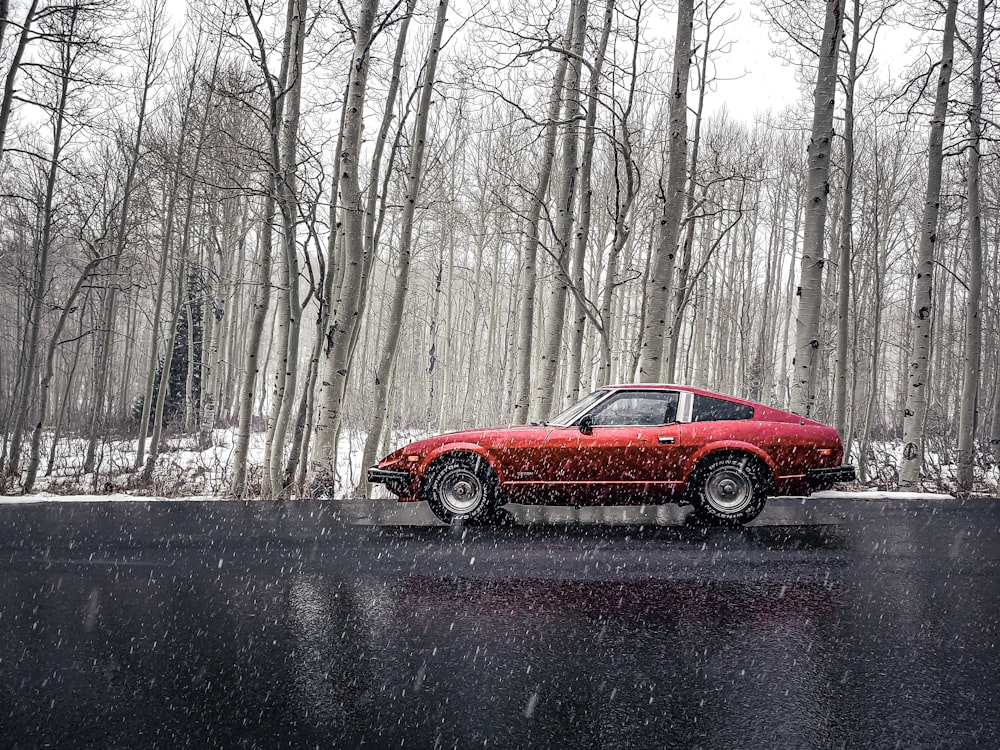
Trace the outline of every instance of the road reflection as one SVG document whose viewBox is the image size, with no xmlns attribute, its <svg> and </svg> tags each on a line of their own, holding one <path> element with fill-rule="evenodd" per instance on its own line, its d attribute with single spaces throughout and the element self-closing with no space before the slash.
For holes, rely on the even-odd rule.
<svg viewBox="0 0 1000 750">
<path fill-rule="evenodd" d="M 620 582 L 509 578 L 442 578 L 414 576 L 401 581 L 346 587 L 341 583 L 314 581 L 333 618 L 339 612 L 347 643 L 332 641 L 320 631 L 301 628 L 299 655 L 326 648 L 325 675 L 335 682 L 349 681 L 355 691 L 353 711 L 340 728 L 348 732 L 350 745 L 446 747 L 497 745 L 504 747 L 689 746 L 725 736 L 727 724 L 740 717 L 745 746 L 763 746 L 774 739 L 775 716 L 794 716 L 796 737 L 821 739 L 831 696 L 826 689 L 837 666 L 828 661 L 842 594 L 835 582 L 814 580 L 797 582 L 660 580 Z M 316 716 L 315 698 L 325 691 L 315 684 L 301 696 L 309 716 Z M 322 675 L 312 658 L 300 660 L 295 671 Z"/>
</svg>

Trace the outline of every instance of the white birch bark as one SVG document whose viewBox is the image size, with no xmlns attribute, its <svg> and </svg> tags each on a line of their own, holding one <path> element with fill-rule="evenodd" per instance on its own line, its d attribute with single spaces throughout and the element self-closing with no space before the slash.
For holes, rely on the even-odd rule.
<svg viewBox="0 0 1000 750">
<path fill-rule="evenodd" d="M 77 11 L 73 10 L 68 38 L 59 54 L 59 67 L 56 72 L 59 77 L 59 86 L 52 122 L 52 148 L 46 171 L 40 233 L 36 248 L 32 289 L 28 305 L 29 313 L 21 353 L 23 377 L 14 413 L 15 418 L 10 441 L 7 464 L 4 470 L 4 478 L 15 477 L 19 471 L 23 434 L 33 393 L 34 375 L 40 341 L 43 309 L 49 282 L 49 261 L 52 245 L 53 204 L 58 176 L 62 168 L 62 154 L 66 144 L 65 130 L 69 95 L 75 57 L 69 49 L 74 40 Z"/>
<path fill-rule="evenodd" d="M 658 382 L 662 379 L 663 357 L 666 337 L 668 308 L 672 290 L 675 261 L 684 208 L 685 178 L 687 163 L 687 101 L 693 27 L 694 0 L 679 0 L 669 107 L 667 171 L 663 209 L 656 246 L 652 253 L 649 277 L 646 287 L 645 308 L 639 355 L 639 379 L 643 382 Z"/>
<path fill-rule="evenodd" d="M 297 151 L 300 117 L 307 0 L 288 0 L 289 12 L 289 51 L 291 55 L 285 87 L 285 103 L 279 144 L 272 138 L 278 171 L 277 185 L 283 225 L 283 268 L 287 286 L 282 296 L 286 304 L 282 312 L 286 330 L 284 357 L 277 363 L 282 376 L 276 378 L 275 399 L 279 406 L 275 418 L 269 467 L 272 492 L 278 497 L 287 497 L 288 491 L 283 471 L 284 445 L 294 405 L 298 376 L 298 357 L 302 307 L 300 300 L 296 232 L 298 216 L 297 181 Z"/>
<path fill-rule="evenodd" d="M 515 424 L 525 424 L 529 418 L 529 405 L 531 401 L 531 378 L 534 347 L 537 343 L 534 334 L 536 322 L 536 303 L 538 252 L 541 213 L 549 183 L 556 151 L 556 140 L 566 74 L 569 58 L 564 53 L 557 63 L 550 92 L 538 177 L 530 202 L 525 227 L 526 232 L 522 262 L 517 343 L 517 363 L 514 406 L 512 420 Z M 572 43 L 575 25 L 574 0 L 563 37 L 563 49 L 568 50 Z"/>
<path fill-rule="evenodd" d="M 561 181 L 556 207 L 555 245 L 557 249 L 555 260 L 555 279 L 546 308 L 547 316 L 539 365 L 539 376 L 535 384 L 531 413 L 536 420 L 549 418 L 557 389 L 558 366 L 562 352 L 566 305 L 568 289 L 572 282 L 569 276 L 569 270 L 576 192 L 580 166 L 578 159 L 579 149 L 578 120 L 580 109 L 580 87 L 588 5 L 588 0 L 575 0 L 572 11 L 576 19 L 566 86 Z"/>
<path fill-rule="evenodd" d="M 135 137 L 130 150 L 130 156 L 123 187 L 121 210 L 116 231 L 115 250 L 111 272 L 111 282 L 106 294 L 100 338 L 98 370 L 96 374 L 96 397 L 90 423 L 89 439 L 83 467 L 85 474 L 94 470 L 97 444 L 101 434 L 100 426 L 107 396 L 108 383 L 117 296 L 119 282 L 116 278 L 119 271 L 127 239 L 129 214 L 135 179 L 141 157 L 141 149 L 152 83 L 158 73 L 160 33 L 164 10 L 163 6 L 154 4 L 147 31 L 142 89 L 140 94 Z"/>
<path fill-rule="evenodd" d="M 572 403 L 578 399 L 581 385 L 583 337 L 588 317 L 584 272 L 591 221 L 593 192 L 591 178 L 596 137 L 596 125 L 601 79 L 614 11 L 614 0 L 606 0 L 601 36 L 590 75 L 580 171 L 580 218 L 575 236 L 572 261 L 573 283 L 575 290 L 567 368 L 567 388 L 566 401 Z"/>
<path fill-rule="evenodd" d="M 424 67 L 424 74 L 411 145 L 405 201 L 400 222 L 400 235 L 395 284 L 387 320 L 386 336 L 379 359 L 372 391 L 373 403 L 373 414 L 363 450 L 362 467 L 363 474 L 356 493 L 367 496 L 369 487 L 363 473 L 375 460 L 387 414 L 391 373 L 396 358 L 402 327 L 402 319 L 408 290 L 416 209 L 421 185 L 428 124 L 438 59 L 445 25 L 448 0 L 439 0 L 430 47 Z"/>
<path fill-rule="evenodd" d="M 847 76 L 845 83 L 844 129 L 844 181 L 839 248 L 836 347 L 834 382 L 834 426 L 845 445 L 850 442 L 847 427 L 848 412 L 847 407 L 850 312 L 851 267 L 853 252 L 854 148 L 854 111 L 855 87 L 858 75 L 858 49 L 860 41 L 861 3 L 855 0 L 852 15 L 852 27 Z"/>
<path fill-rule="evenodd" d="M 933 296 L 932 281 L 937 237 L 943 164 L 943 147 L 950 83 L 953 69 L 954 41 L 958 0 L 948 0 L 946 11 L 934 110 L 929 133 L 927 180 L 915 279 L 912 330 L 912 346 L 907 378 L 903 431 L 904 449 L 899 473 L 900 483 L 905 486 L 913 486 L 919 481 L 923 458 L 924 422 L 927 408 L 928 388 L 928 368 L 931 349 L 931 329 L 933 314 Z"/>
<path fill-rule="evenodd" d="M 355 49 L 351 61 L 347 111 L 343 127 L 342 149 L 338 156 L 338 169 L 341 198 L 342 222 L 341 246 L 343 257 L 343 277 L 337 299 L 331 309 L 331 321 L 326 333 L 325 361 L 321 364 L 322 381 L 310 460 L 312 480 L 331 490 L 336 458 L 336 439 L 339 428 L 350 365 L 351 346 L 362 311 L 359 307 L 366 249 L 364 245 L 364 199 L 358 174 L 371 39 L 379 0 L 362 0 L 358 22 L 355 32 Z"/>
<path fill-rule="evenodd" d="M 969 114 L 970 142 L 968 156 L 967 190 L 969 222 L 969 263 L 965 326 L 965 352 L 960 409 L 957 476 L 959 491 L 967 493 L 972 490 L 974 478 L 975 450 L 975 438 L 977 429 L 982 341 L 982 322 L 980 316 L 983 267 L 982 232 L 982 215 L 980 193 L 980 151 L 982 139 L 982 103 L 983 97 L 982 60 L 984 48 L 985 0 L 977 0 L 976 30 L 974 48 L 972 52 L 972 99 Z"/>
<path fill-rule="evenodd" d="M 825 232 L 829 185 L 830 159 L 834 131 L 833 126 L 839 54 L 843 16 L 842 0 L 827 0 L 823 35 L 818 57 L 811 139 L 807 151 L 807 176 L 803 244 L 797 294 L 799 302 L 795 328 L 795 347 L 793 356 L 790 410 L 802 416 L 813 416 L 815 409 L 815 376 L 820 344 L 820 334 Z"/>
</svg>

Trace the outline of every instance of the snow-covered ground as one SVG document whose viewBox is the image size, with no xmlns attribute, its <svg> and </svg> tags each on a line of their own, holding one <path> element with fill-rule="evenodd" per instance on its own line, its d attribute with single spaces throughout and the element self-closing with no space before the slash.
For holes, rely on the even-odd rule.
<svg viewBox="0 0 1000 750">
<path fill-rule="evenodd" d="M 842 498 L 864 500 L 891 500 L 916 501 L 940 499 L 954 499 L 954 495 L 946 493 L 923 492 L 886 491 L 874 489 L 863 489 L 854 491 L 836 490 L 828 490 L 814 493 L 811 497 L 821 499 L 827 498 L 832 499 Z"/>
<path fill-rule="evenodd" d="M 98 497 L 107 500 L 132 498 L 129 481 L 133 478 L 137 444 L 135 440 L 109 440 L 99 448 L 95 472 L 84 475 L 82 468 L 87 440 L 71 437 L 62 439 L 58 445 L 50 476 L 38 476 L 33 496 L 46 499 Z M 235 445 L 235 429 L 214 430 L 210 448 L 198 449 L 193 438 L 185 436 L 168 440 L 166 451 L 159 456 L 151 487 L 140 494 L 162 498 L 184 497 L 198 499 L 223 497 L 228 493 Z M 362 457 L 365 440 L 365 432 L 343 430 L 338 447 L 336 473 L 336 497 L 351 497 L 362 476 Z M 255 432 L 251 437 L 248 461 L 251 482 L 259 479 L 264 457 L 265 434 Z M 409 431 L 395 432 L 391 446 L 392 450 L 426 435 Z M 42 450 L 42 456 L 48 456 L 51 437 L 46 435 Z M 43 459 L 43 471 L 47 464 Z"/>
<path fill-rule="evenodd" d="M 43 503 L 56 502 L 65 503 L 110 502 L 163 502 L 167 503 L 176 502 L 204 501 L 223 502 L 226 498 L 219 496 L 182 496 L 169 498 L 154 496 L 133 495 L 121 493 L 115 493 L 103 495 L 62 495 L 45 492 L 41 492 L 28 495 L 0 496 L 0 505 L 6 504 Z"/>
</svg>

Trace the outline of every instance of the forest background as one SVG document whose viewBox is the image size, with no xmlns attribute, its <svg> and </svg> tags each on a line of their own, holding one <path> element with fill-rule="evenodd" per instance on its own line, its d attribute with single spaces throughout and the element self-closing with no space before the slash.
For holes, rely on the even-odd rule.
<svg viewBox="0 0 1000 750">
<path fill-rule="evenodd" d="M 1000 432 L 1000 239 L 998 224 L 996 6 L 994 0 L 603 0 L 353 0 L 249 0 L 187 4 L 156 0 L 0 0 L 0 428 L 3 490 L 190 492 L 196 484 L 169 481 L 178 449 L 213 457 L 211 493 L 272 497 L 369 492 L 360 477 L 336 469 L 347 453 L 364 467 L 412 434 L 543 419 L 597 386 L 617 382 L 684 382 L 790 409 L 835 424 L 863 482 L 892 487 L 934 482 L 962 492 L 997 491 Z M 758 98 L 762 67 L 775 72 Z"/>
</svg>

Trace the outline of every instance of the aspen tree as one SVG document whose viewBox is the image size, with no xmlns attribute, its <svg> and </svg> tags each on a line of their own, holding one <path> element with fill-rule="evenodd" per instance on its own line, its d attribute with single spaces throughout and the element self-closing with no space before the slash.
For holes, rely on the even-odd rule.
<svg viewBox="0 0 1000 750">
<path fill-rule="evenodd" d="M 259 23 L 248 0 L 243 1 L 243 10 L 250 22 L 255 42 L 258 66 L 267 90 L 265 121 L 267 125 L 267 168 L 264 183 L 258 239 L 257 287 L 248 336 L 242 380 L 238 398 L 239 415 L 233 463 L 233 476 L 230 488 L 233 495 L 242 496 L 247 492 L 247 461 L 254 409 L 257 378 L 262 368 L 260 347 L 268 317 L 272 292 L 273 224 L 276 209 L 284 193 L 279 196 L 280 136 L 293 53 L 297 53 L 298 39 L 292 40 L 296 29 L 293 19 L 297 9 L 293 0 L 287 2 L 280 69 L 276 77 L 267 67 L 265 42 Z M 272 492 L 271 454 L 273 450 L 275 417 L 272 413 L 269 423 L 261 490 L 267 496 Z M 279 348 L 287 351 L 288 333 L 279 337 Z M 271 347 L 276 337 L 272 334 L 267 344 Z M 287 254 L 281 263 L 287 272 Z M 290 310 L 285 299 L 284 314 Z M 265 367 L 269 356 L 263 358 Z"/>
<path fill-rule="evenodd" d="M 157 277 L 149 339 L 148 359 L 136 451 L 135 470 L 139 469 L 144 463 L 148 430 L 153 403 L 155 378 L 160 365 L 159 348 L 159 330 L 164 293 L 167 280 L 167 265 L 172 252 L 176 206 L 180 193 L 189 125 L 197 85 L 201 44 L 196 43 L 193 52 L 193 57 L 186 95 L 181 112 L 178 138 L 160 241 Z M 172 346 L 174 342 L 168 342 L 167 346 Z"/>
<path fill-rule="evenodd" d="M 344 272 L 325 337 L 327 341 L 324 361 L 321 365 L 322 381 L 314 430 L 315 434 L 311 454 L 312 476 L 323 488 L 332 487 L 337 450 L 336 441 L 343 409 L 350 364 L 351 345 L 362 311 L 359 306 L 366 249 L 364 245 L 364 198 L 358 173 L 371 42 L 378 0 L 362 0 L 355 35 L 355 47 L 351 60 L 347 110 L 343 126 L 342 151 L 337 155 L 342 214 L 341 245 Z"/>
<path fill-rule="evenodd" d="M 281 211 L 283 232 L 283 277 L 287 282 L 280 299 L 285 303 L 278 310 L 283 326 L 279 325 L 279 334 L 287 337 L 283 347 L 284 357 L 278 364 L 275 392 L 276 412 L 272 412 L 273 422 L 273 440 L 269 460 L 270 486 L 276 497 L 286 497 L 288 489 L 284 481 L 283 466 L 284 444 L 294 405 L 298 374 L 298 359 L 301 307 L 299 291 L 299 268 L 297 256 L 296 231 L 298 204 L 296 179 L 298 135 L 301 111 L 302 71 L 306 30 L 306 0 L 288 0 L 289 52 L 290 56 L 284 93 L 285 103 L 279 136 L 272 131 L 271 152 L 277 171 L 276 183 Z"/>
<path fill-rule="evenodd" d="M 95 399 L 90 421 L 89 438 L 83 465 L 84 473 L 94 472 L 97 444 L 103 432 L 101 428 L 109 387 L 110 367 L 115 326 L 121 264 L 126 247 L 131 206 L 137 174 L 142 156 L 142 146 L 153 83 L 160 73 L 160 59 L 165 8 L 162 3 L 156 2 L 151 7 L 142 39 L 144 56 L 143 76 L 140 85 L 135 135 L 130 150 L 122 193 L 121 205 L 109 278 L 110 283 L 107 289 L 101 316 L 101 329 L 98 341 L 98 360 L 95 375 Z"/>
<path fill-rule="evenodd" d="M 18 393 L 6 467 L 3 472 L 4 478 L 13 477 L 19 472 L 23 434 L 30 404 L 33 396 L 34 375 L 40 342 L 43 308 L 49 284 L 49 264 L 52 246 L 53 204 L 57 181 L 62 168 L 62 155 L 68 141 L 67 124 L 69 100 L 79 58 L 80 10 L 74 6 L 60 23 L 59 30 L 63 41 L 59 44 L 51 67 L 57 92 L 51 118 L 52 144 L 45 175 L 45 185 L 41 215 L 41 231 L 35 255 L 32 291 L 28 304 L 29 314 L 22 346 L 23 374 Z"/>
<path fill-rule="evenodd" d="M 32 432 L 29 455 L 23 487 L 23 494 L 32 492 L 40 461 L 41 436 L 47 408 L 50 386 L 54 372 L 54 355 L 64 326 L 70 315 L 75 309 L 74 304 L 84 284 L 88 282 L 92 273 L 104 259 L 100 257 L 92 258 L 81 272 L 60 313 L 46 352 L 42 377 L 39 384 L 37 409 L 38 417 Z"/>
<path fill-rule="evenodd" d="M 391 383 L 391 374 L 396 358 L 401 332 L 404 307 L 409 287 L 413 234 L 416 210 L 423 175 L 428 123 L 439 54 L 442 41 L 448 5 L 447 0 L 439 0 L 428 54 L 423 69 L 423 77 L 411 144 L 405 199 L 400 220 L 400 234 L 395 284 L 388 313 L 386 337 L 378 361 L 373 389 L 373 413 L 363 452 L 362 470 L 374 462 L 385 422 Z M 367 494 L 367 481 L 362 481 L 358 488 L 359 494 Z"/>
<path fill-rule="evenodd" d="M 912 345 L 907 373 L 906 396 L 903 425 L 903 455 L 899 473 L 900 484 L 913 487 L 919 480 L 923 457 L 924 427 L 928 396 L 928 368 L 931 350 L 931 328 L 934 309 L 932 290 L 933 269 L 935 261 L 943 165 L 943 147 L 950 83 L 953 69 L 954 41 L 958 0 L 948 0 L 942 42 L 942 54 L 938 67 L 937 87 L 928 143 L 927 179 L 914 286 L 912 329 Z"/>
<path fill-rule="evenodd" d="M 687 162 L 687 102 L 693 28 L 694 6 L 693 0 L 678 0 L 678 7 L 668 117 L 668 148 L 664 202 L 656 244 L 652 252 L 649 276 L 646 286 L 645 307 L 639 354 L 639 377 L 642 382 L 659 382 L 662 378 L 664 353 L 666 338 L 668 306 L 672 291 L 674 270 L 683 216 Z"/>
<path fill-rule="evenodd" d="M 854 0 L 852 17 L 851 41 L 848 51 L 848 68 L 844 87 L 845 93 L 843 137 L 844 141 L 844 173 L 843 202 L 841 214 L 840 243 L 837 265 L 838 294 L 837 299 L 837 319 L 833 409 L 834 415 L 833 424 L 845 445 L 850 441 L 847 433 L 848 349 L 850 326 L 850 292 L 853 249 L 853 206 L 855 149 L 854 144 L 855 116 L 855 89 L 858 76 L 858 52 L 861 36 L 861 0 Z"/>
<path fill-rule="evenodd" d="M 814 416 L 816 396 L 816 372 L 820 351 L 820 333 L 825 232 L 829 185 L 829 178 L 839 54 L 843 16 L 842 0 L 825 0 L 826 10 L 823 34 L 818 56 L 811 137 L 807 151 L 807 177 L 803 240 L 798 291 L 798 309 L 796 320 L 790 410 L 805 417 Z"/>
<path fill-rule="evenodd" d="M 556 250 L 554 254 L 555 277 L 546 308 L 546 318 L 538 366 L 539 370 L 535 385 L 531 411 L 536 420 L 549 418 L 555 398 L 558 366 L 563 347 L 567 293 L 570 285 L 569 270 L 579 167 L 579 141 L 577 120 L 580 110 L 580 91 L 583 53 L 587 22 L 588 0 L 575 0 L 571 12 L 575 22 L 566 88 L 561 167 L 561 180 L 556 198 L 554 236 Z"/>
<path fill-rule="evenodd" d="M 541 156 L 535 187 L 530 199 L 525 226 L 525 235 L 520 286 L 517 345 L 517 363 L 514 406 L 512 420 L 516 425 L 528 422 L 531 393 L 533 350 L 537 343 L 534 333 L 536 326 L 536 300 L 538 269 L 538 248 L 540 236 L 540 219 L 555 159 L 558 124 L 562 107 L 565 80 L 570 56 L 564 52 L 557 63 L 549 96 Z M 562 46 L 565 51 L 571 48 L 576 25 L 575 4 L 573 0 L 563 36 Z"/>
<path fill-rule="evenodd" d="M 584 272 L 592 215 L 593 190 L 591 180 L 596 139 L 596 125 L 601 81 L 613 16 L 615 0 L 606 0 L 601 35 L 590 74 L 580 170 L 580 217 L 574 239 L 572 261 L 572 282 L 574 289 L 574 303 L 571 321 L 571 333 L 568 358 L 568 384 L 566 400 L 571 403 L 578 399 L 581 386 L 583 338 L 587 320 L 592 317 L 585 294 Z"/>
<path fill-rule="evenodd" d="M 972 62 L 971 80 L 972 96 L 969 112 L 969 133 L 967 187 L 969 231 L 969 252 L 968 289 L 965 316 L 965 345 L 958 442 L 958 467 L 957 478 L 960 491 L 967 493 L 972 489 L 974 477 L 975 439 L 977 431 L 982 341 L 982 322 L 980 316 L 983 268 L 982 231 L 982 214 L 980 194 L 983 84 L 982 67 L 986 5 L 986 0 L 977 0 L 974 46 L 971 50 Z"/>
<path fill-rule="evenodd" d="M 5 76 L 2 98 L 0 102 L 0 158 L 3 157 L 7 131 L 15 96 L 17 76 L 20 71 L 25 51 L 33 35 L 32 25 L 36 19 L 36 12 L 38 8 L 39 0 L 32 0 L 20 24 L 20 33 Z M 8 13 L 10 7 L 4 1 L 4 11 L 0 20 L 0 44 L 2 44 L 9 20 Z"/>
</svg>

